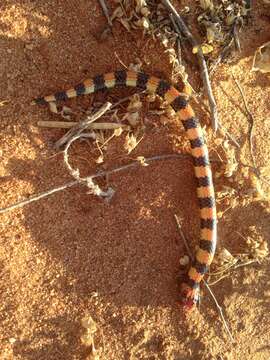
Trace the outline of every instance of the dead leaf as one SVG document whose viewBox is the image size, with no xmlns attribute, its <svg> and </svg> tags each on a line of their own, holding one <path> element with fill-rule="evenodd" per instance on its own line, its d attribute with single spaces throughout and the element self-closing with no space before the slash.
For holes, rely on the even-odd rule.
<svg viewBox="0 0 270 360">
<path fill-rule="evenodd" d="M 138 160 L 142 166 L 149 166 L 148 162 L 147 164 L 144 157 L 142 156 L 138 156 L 137 158 L 137 162 Z"/>
<path fill-rule="evenodd" d="M 102 154 L 94 161 L 98 164 L 100 164 L 104 162 L 104 158 Z"/>
<path fill-rule="evenodd" d="M 143 16 L 146 17 L 150 15 L 150 9 L 149 11 L 148 7 L 142 7 L 140 11 Z"/>
<path fill-rule="evenodd" d="M 267 42 L 258 48 L 255 52 L 253 60 L 252 71 L 259 71 L 263 73 L 269 73 L 270 71 L 270 42 Z"/>
<path fill-rule="evenodd" d="M 142 18 L 135 22 L 135 23 L 137 26 L 145 29 L 148 30 L 150 26 L 150 23 L 148 19 L 144 17 L 142 17 Z"/>
<path fill-rule="evenodd" d="M 204 53 L 202 54 L 207 54 L 212 52 L 213 50 L 213 46 L 209 44 L 205 43 L 204 44 L 196 46 L 192 49 L 193 54 L 194 54 L 198 53 L 199 49 L 200 47 L 202 51 Z"/>
<path fill-rule="evenodd" d="M 81 336 L 81 341 L 83 345 L 89 347 L 87 346 L 92 346 L 93 342 L 93 339 L 92 334 L 88 333 L 90 332 L 86 332 L 82 335 Z"/>
<path fill-rule="evenodd" d="M 147 2 L 144 0 L 136 0 L 136 7 L 135 9 L 137 13 L 141 12 L 144 7 L 147 7 Z"/>
<path fill-rule="evenodd" d="M 139 94 L 136 94 L 131 97 L 130 102 L 127 108 L 128 111 L 130 112 L 135 111 L 133 112 L 140 110 L 142 107 L 142 102 L 141 102 Z"/>
<path fill-rule="evenodd" d="M 209 11 L 213 10 L 214 6 L 212 0 L 200 0 L 200 5 L 203 10 L 211 10 Z"/>
<path fill-rule="evenodd" d="M 81 323 L 81 325 L 85 328 L 89 330 L 91 333 L 95 333 L 97 329 L 97 327 L 96 323 L 91 316 L 92 315 L 87 314 L 82 318 Z"/>
<path fill-rule="evenodd" d="M 139 122 L 140 116 L 138 112 L 131 112 L 133 113 L 128 113 L 124 115 L 123 120 L 128 120 L 129 124 L 133 127 L 137 126 Z"/>
<path fill-rule="evenodd" d="M 128 154 L 135 149 L 140 142 L 141 141 L 143 137 L 141 137 L 141 139 L 137 140 L 134 134 L 127 134 L 125 141 L 124 147 L 128 152 Z"/>
<path fill-rule="evenodd" d="M 122 134 L 123 130 L 123 129 L 124 128 L 120 127 L 114 130 L 114 136 L 118 137 Z"/>
</svg>

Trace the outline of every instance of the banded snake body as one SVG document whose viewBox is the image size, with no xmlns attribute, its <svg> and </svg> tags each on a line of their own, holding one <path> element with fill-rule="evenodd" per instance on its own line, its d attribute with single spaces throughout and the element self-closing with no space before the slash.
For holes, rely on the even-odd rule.
<svg viewBox="0 0 270 360">
<path fill-rule="evenodd" d="M 217 237 L 217 225 L 215 197 L 212 175 L 209 159 L 208 151 L 200 124 L 186 98 L 174 87 L 167 82 L 154 76 L 150 76 L 142 72 L 121 70 L 102 75 L 98 75 L 91 79 L 86 80 L 74 87 L 66 91 L 61 91 L 51 95 L 35 99 L 34 103 L 43 105 L 53 102 L 65 100 L 82 95 L 93 93 L 100 90 L 113 88 L 117 86 L 135 87 L 139 90 L 145 90 L 151 93 L 155 93 L 163 98 L 169 103 L 176 113 L 176 116 L 181 120 L 191 147 L 191 152 L 197 184 L 197 194 L 200 211 L 200 237 L 199 246 L 188 272 L 181 286 L 181 296 L 183 304 L 187 308 L 192 308 L 197 302 L 200 283 L 203 277 L 207 272 L 213 259 L 216 247 Z"/>
</svg>

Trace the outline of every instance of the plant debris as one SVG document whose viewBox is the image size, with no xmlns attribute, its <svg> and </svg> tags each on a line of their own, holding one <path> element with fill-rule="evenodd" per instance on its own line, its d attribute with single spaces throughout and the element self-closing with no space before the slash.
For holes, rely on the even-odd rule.
<svg viewBox="0 0 270 360">
<path fill-rule="evenodd" d="M 81 324 L 83 328 L 83 332 L 81 336 L 81 343 L 85 346 L 90 348 L 90 354 L 89 354 L 87 359 L 90 360 L 98 360 L 100 359 L 100 355 L 102 351 L 102 348 L 96 349 L 95 344 L 95 336 L 98 330 L 98 327 L 96 323 L 91 316 L 91 315 L 87 314 L 81 319 Z"/>
<path fill-rule="evenodd" d="M 211 55 L 212 65 L 210 70 L 213 70 L 220 61 L 224 61 L 232 52 L 235 47 L 239 52 L 241 48 L 238 34 L 241 31 L 244 24 L 247 20 L 250 12 L 250 8 L 246 1 L 242 1 L 222 0 L 218 1 L 212 0 L 200 0 L 200 6 L 202 11 L 198 17 L 197 20 L 205 36 L 205 42 L 202 46 L 210 46 L 211 51 L 206 52 Z"/>
<path fill-rule="evenodd" d="M 139 139 L 137 139 L 135 135 L 131 133 L 126 135 L 124 147 L 127 151 L 129 155 L 137 146 L 141 141 L 144 138 L 142 137 Z"/>
<path fill-rule="evenodd" d="M 136 127 L 139 123 L 140 119 L 140 112 L 142 108 L 143 105 L 141 100 L 140 99 L 140 95 L 138 94 L 136 94 L 131 97 L 130 102 L 127 108 L 127 112 L 124 116 L 122 121 L 127 120 L 132 127 Z"/>
<path fill-rule="evenodd" d="M 267 241 L 263 239 L 261 235 L 258 232 L 257 228 L 254 226 L 249 226 L 248 230 L 249 236 L 247 236 L 246 240 L 247 248 L 249 249 L 251 257 L 255 259 L 261 259 L 266 258 L 269 254 L 269 249 Z"/>
<path fill-rule="evenodd" d="M 252 71 L 259 71 L 263 73 L 269 73 L 270 71 L 270 42 L 268 42 L 264 44 L 257 49 L 254 55 L 252 69 Z"/>
</svg>

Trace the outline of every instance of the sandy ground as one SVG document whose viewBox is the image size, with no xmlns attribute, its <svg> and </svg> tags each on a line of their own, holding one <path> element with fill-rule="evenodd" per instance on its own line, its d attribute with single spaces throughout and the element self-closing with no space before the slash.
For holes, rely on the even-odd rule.
<svg viewBox="0 0 270 360">
<path fill-rule="evenodd" d="M 270 358 L 270 301 L 269 260 L 239 269 L 213 287 L 218 300 L 223 307 L 236 342 L 234 346 L 230 344 L 209 294 L 204 289 L 200 313 L 196 312 L 186 319 L 177 303 L 179 295 L 177 277 L 180 258 L 186 251 L 177 231 L 173 215 L 177 213 L 183 222 L 183 230 L 194 248 L 198 240 L 199 229 L 193 170 L 190 161 L 183 159 L 171 159 L 109 177 L 109 183 L 117 192 L 109 204 L 86 193 L 84 188 L 76 187 L 1 216 L 0 263 L 0 360 L 86 359 L 88 350 L 81 343 L 81 318 L 88 312 L 98 324 L 97 345 L 102 348 L 101 359 L 153 359 L 265 360 Z M 1 138 L 0 169 L 1 193 L 0 206 L 4 207 L 22 198 L 67 182 L 70 178 L 63 164 L 62 154 L 55 155 L 52 145 L 64 131 L 39 129 L 36 125 L 38 120 L 58 119 L 45 108 L 30 106 L 31 99 L 74 85 L 87 77 L 121 68 L 118 57 L 127 65 L 140 57 L 147 72 L 171 78 L 168 57 L 158 43 L 146 41 L 139 32 L 128 33 L 119 24 L 114 27 L 113 35 L 102 41 L 99 37 L 106 23 L 97 1 L 53 0 L 36 1 L 24 0 L 2 0 L 0 6 L 0 116 Z M 259 167 L 269 166 L 270 160 L 269 76 L 250 72 L 252 57 L 256 48 L 270 39 L 270 9 L 262 5 L 262 1 L 254 1 L 252 20 L 241 36 L 242 52 L 232 64 L 219 67 L 212 80 L 222 122 L 242 146 L 238 152 L 239 160 L 248 163 L 250 159 L 247 142 L 248 124 L 241 98 L 232 77 L 233 72 L 241 83 L 255 119 L 255 154 Z M 123 139 L 117 138 L 109 143 L 103 168 L 110 168 L 127 163 L 136 157 L 179 152 L 186 143 L 182 130 L 172 124 L 162 125 L 157 117 L 153 125 L 147 123 L 144 139 L 128 157 L 123 148 Z M 270 221 L 269 207 L 263 203 L 254 201 L 227 211 L 219 222 L 219 244 L 234 253 L 245 252 L 245 242 L 236 232 L 248 237 L 251 226 L 255 226 L 258 235 L 269 242 Z M 98 152 L 84 143 L 74 146 L 80 168 L 92 174 L 99 169 L 93 160 Z M 68 103 L 86 106 L 90 101 L 88 97 Z M 115 91 L 111 95 L 116 102 L 126 91 Z M 207 114 L 199 113 L 203 125 L 209 120 Z M 104 101 L 107 94 L 97 94 L 95 100 Z M 215 147 L 208 130 L 210 148 Z M 195 64 L 189 71 L 199 73 Z M 99 184 L 107 186 L 103 180 Z"/>
</svg>

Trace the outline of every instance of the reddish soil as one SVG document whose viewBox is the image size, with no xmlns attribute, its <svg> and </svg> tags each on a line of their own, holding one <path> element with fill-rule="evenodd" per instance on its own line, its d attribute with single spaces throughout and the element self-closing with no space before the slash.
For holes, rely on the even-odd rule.
<svg viewBox="0 0 270 360">
<path fill-rule="evenodd" d="M 178 233 L 173 214 L 178 214 L 183 223 L 183 230 L 194 248 L 198 241 L 199 232 L 198 213 L 191 161 L 179 158 L 156 162 L 147 167 L 141 167 L 108 177 L 109 185 L 117 191 L 109 204 L 89 194 L 84 187 L 75 187 L 1 216 L 0 263 L 0 358 L 4 360 L 87 359 L 87 350 L 80 342 L 81 320 L 85 313 L 90 313 L 100 330 L 97 343 L 103 349 L 100 359 L 143 359 L 268 360 L 270 356 L 270 300 L 269 259 L 237 270 L 213 287 L 218 301 L 222 306 L 237 344 L 231 346 L 210 295 L 203 289 L 201 309 L 186 318 L 177 302 L 179 298 L 177 275 L 179 268 L 179 259 L 186 251 Z M 97 1 L 60 0 L 56 1 L 2 0 L 0 6 L 0 114 L 1 140 L 0 167 L 1 193 L 0 206 L 5 207 L 21 199 L 70 181 L 60 153 L 56 155 L 51 145 L 63 134 L 63 130 L 49 130 L 36 127 L 39 120 L 59 119 L 45 108 L 30 106 L 32 98 L 72 86 L 87 77 L 121 68 L 118 58 L 128 65 L 138 58 L 143 61 L 143 69 L 150 73 L 170 78 L 171 71 L 168 56 L 157 42 L 147 41 L 140 32 L 128 32 L 119 24 L 115 24 L 112 35 L 101 41 L 99 36 L 106 23 Z M 241 97 L 232 77 L 232 72 L 242 85 L 255 120 L 255 156 L 259 167 L 270 167 L 269 75 L 250 72 L 253 55 L 257 47 L 270 40 L 269 8 L 260 1 L 254 1 L 252 19 L 241 35 L 242 51 L 232 64 L 219 66 L 212 81 L 222 123 L 240 143 L 239 161 L 250 163 L 248 143 L 248 122 Z M 122 137 L 112 140 L 107 149 L 104 166 L 98 166 L 92 161 L 98 152 L 85 144 L 74 145 L 80 168 L 90 174 L 97 172 L 99 168 L 112 168 L 129 162 L 137 157 L 178 152 L 186 145 L 183 131 L 174 124 L 162 124 L 157 117 L 152 125 L 147 121 L 144 139 L 128 157 L 123 147 Z M 248 237 L 250 227 L 255 226 L 258 234 L 270 244 L 270 218 L 269 207 L 265 202 L 253 201 L 227 211 L 219 222 L 219 245 L 234 253 L 245 252 L 243 240 L 235 231 Z M 90 97 L 69 102 L 71 106 L 78 104 L 87 107 Z M 110 95 L 116 102 L 126 91 L 113 91 Z M 216 147 L 210 130 L 207 130 L 211 151 Z M 96 94 L 94 99 L 105 102 L 106 94 Z M 198 113 L 203 124 L 208 123 L 208 115 Z M 188 72 L 199 71 L 194 65 Z M 101 180 L 100 185 L 106 187 L 106 182 Z"/>
</svg>

